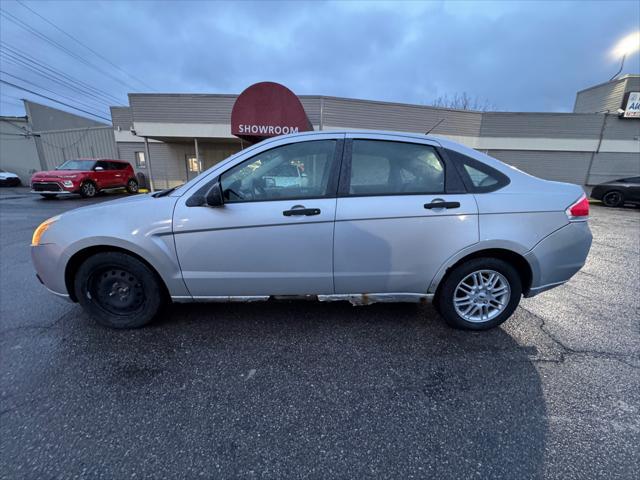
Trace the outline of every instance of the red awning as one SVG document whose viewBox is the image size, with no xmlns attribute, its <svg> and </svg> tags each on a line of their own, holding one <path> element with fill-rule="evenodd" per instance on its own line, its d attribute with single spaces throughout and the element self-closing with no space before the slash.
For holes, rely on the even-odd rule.
<svg viewBox="0 0 640 480">
<path fill-rule="evenodd" d="M 239 95 L 233 107 L 231 117 L 231 130 L 232 134 L 248 141 L 255 142 L 274 136 L 314 130 L 301 103 L 295 94 L 285 86 L 272 82 L 261 82 L 250 86 Z"/>
</svg>

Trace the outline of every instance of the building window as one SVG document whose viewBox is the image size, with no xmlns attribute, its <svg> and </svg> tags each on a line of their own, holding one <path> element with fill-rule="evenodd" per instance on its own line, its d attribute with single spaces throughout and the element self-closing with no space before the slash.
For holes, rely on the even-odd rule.
<svg viewBox="0 0 640 480">
<path fill-rule="evenodd" d="M 141 168 L 146 168 L 146 164 L 145 153 L 141 151 L 134 152 L 135 158 L 136 167 Z"/>
<path fill-rule="evenodd" d="M 197 157 L 194 155 L 188 155 L 187 157 L 187 161 L 188 171 L 191 173 L 197 173 L 199 172 L 198 163 Z"/>
</svg>

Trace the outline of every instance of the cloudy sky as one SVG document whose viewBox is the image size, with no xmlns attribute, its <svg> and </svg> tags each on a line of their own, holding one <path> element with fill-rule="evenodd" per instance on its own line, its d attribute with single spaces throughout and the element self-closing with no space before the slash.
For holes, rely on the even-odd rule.
<svg viewBox="0 0 640 480">
<path fill-rule="evenodd" d="M 181 92 L 238 93 L 254 82 L 268 80 L 283 83 L 298 94 L 314 94 L 427 104 L 442 96 L 465 93 L 500 110 L 525 111 L 571 111 L 577 90 L 608 80 L 618 69 L 619 60 L 610 53 L 619 39 L 640 29 L 640 1 L 523 2 L 439 1 L 433 2 L 195 2 L 95 1 L 77 2 L 0 0 L 1 80 L 109 118 L 107 105 L 126 105 L 128 92 Z M 23 115 L 20 97 L 55 105 L 50 101 L 3 83 L 0 87 L 1 114 Z M 624 73 L 640 73 L 639 53 L 627 59 Z"/>
</svg>

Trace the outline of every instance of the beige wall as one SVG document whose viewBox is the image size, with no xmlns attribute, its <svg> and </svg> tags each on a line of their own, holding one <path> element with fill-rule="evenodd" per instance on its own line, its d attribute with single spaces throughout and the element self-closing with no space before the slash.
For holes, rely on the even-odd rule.
<svg viewBox="0 0 640 480">
<path fill-rule="evenodd" d="M 33 136 L 24 136 L 27 123 L 25 119 L 15 118 L 0 118 L 0 168 L 19 175 L 23 185 L 29 185 L 31 174 L 41 169 L 38 154 Z"/>
</svg>

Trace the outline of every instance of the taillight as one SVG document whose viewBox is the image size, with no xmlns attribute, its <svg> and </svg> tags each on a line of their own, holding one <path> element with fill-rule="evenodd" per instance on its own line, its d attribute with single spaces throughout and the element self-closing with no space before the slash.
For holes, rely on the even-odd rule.
<svg viewBox="0 0 640 480">
<path fill-rule="evenodd" d="M 565 210 L 565 214 L 566 213 L 570 220 L 587 220 L 589 213 L 589 201 L 584 193 L 579 199 Z"/>
</svg>

